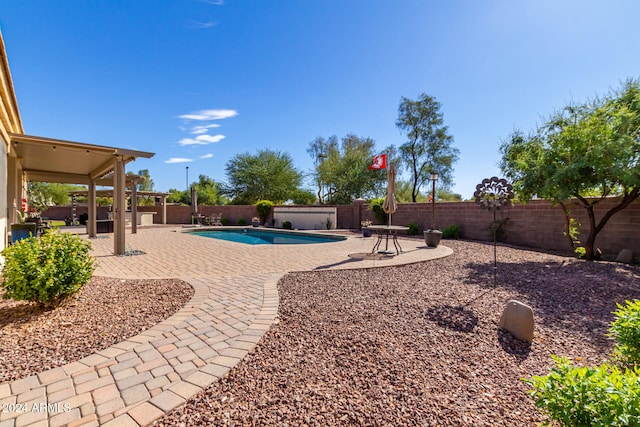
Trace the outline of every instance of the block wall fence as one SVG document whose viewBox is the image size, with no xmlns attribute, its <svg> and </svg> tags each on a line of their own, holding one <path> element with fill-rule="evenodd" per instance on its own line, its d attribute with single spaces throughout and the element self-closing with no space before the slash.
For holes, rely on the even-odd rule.
<svg viewBox="0 0 640 427">
<path fill-rule="evenodd" d="M 567 252 L 571 251 L 567 238 L 563 235 L 565 224 L 562 209 L 544 200 L 533 200 L 525 204 L 517 204 L 497 212 L 496 219 L 504 223 L 504 235 L 502 240 L 506 243 L 540 249 Z M 492 212 L 481 209 L 475 202 L 435 202 L 435 227 L 441 230 L 450 225 L 455 224 L 461 228 L 462 238 L 475 240 L 492 241 L 490 227 L 493 221 Z M 636 200 L 627 208 L 613 216 L 596 239 L 596 246 L 606 254 L 616 254 L 623 249 L 631 249 L 637 258 L 640 254 L 640 200 Z M 397 225 L 417 224 L 421 233 L 426 229 L 430 228 L 432 204 L 428 203 L 401 203 L 392 218 L 392 224 Z M 360 222 L 367 219 L 374 220 L 373 212 L 369 211 L 367 202 L 358 200 L 351 205 L 337 205 L 337 229 L 360 229 Z M 234 224 L 241 218 L 250 223 L 252 217 L 257 216 L 256 207 L 244 205 L 228 205 L 224 206 L 199 206 L 199 213 L 203 215 L 221 213 L 223 217 L 232 220 Z M 191 222 L 191 207 L 170 205 L 166 207 L 167 215 L 166 224 L 187 224 Z M 575 204 L 570 204 L 571 214 L 582 224 L 580 237 L 585 239 L 589 228 L 587 215 L 585 209 Z M 41 214 L 51 219 L 63 219 L 67 216 L 71 216 L 71 207 L 53 207 Z M 612 198 L 600 202 L 595 209 L 597 222 L 604 213 L 617 203 L 618 199 Z M 154 224 L 162 224 L 162 206 L 139 206 L 138 210 L 144 212 L 155 212 Z M 107 208 L 99 207 L 98 212 L 98 219 L 105 219 L 107 215 Z M 79 206 L 76 210 L 76 216 L 86 212 L 86 206 Z M 271 216 L 267 221 L 272 222 Z"/>
</svg>

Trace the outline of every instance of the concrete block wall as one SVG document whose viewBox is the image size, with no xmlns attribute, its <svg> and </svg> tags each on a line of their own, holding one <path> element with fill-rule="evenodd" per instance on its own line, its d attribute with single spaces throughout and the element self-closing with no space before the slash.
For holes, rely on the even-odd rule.
<svg viewBox="0 0 640 427">
<path fill-rule="evenodd" d="M 568 252 L 572 251 L 564 234 L 565 228 L 564 216 L 561 208 L 543 200 L 532 200 L 525 205 L 519 204 L 497 211 L 496 219 L 504 222 L 504 241 L 507 243 L 541 249 Z M 482 210 L 475 202 L 435 202 L 435 227 L 441 230 L 452 224 L 459 225 L 463 238 L 476 240 L 491 241 L 492 236 L 490 227 L 493 221 L 492 211 Z M 640 256 L 640 200 L 636 200 L 627 208 L 614 215 L 596 239 L 596 246 L 608 254 L 616 254 L 623 249 L 631 249 L 636 256 Z M 398 205 L 398 210 L 392 217 L 392 224 L 397 225 L 417 224 L 420 232 L 431 228 L 431 203 L 403 203 Z M 374 221 L 374 215 L 369 209 L 366 201 L 357 200 L 351 205 L 336 205 L 337 213 L 337 228 L 356 230 L 360 229 L 360 222 L 367 219 Z M 215 213 L 222 213 L 223 218 L 230 218 L 235 225 L 240 217 L 250 223 L 252 217 L 258 216 L 254 205 L 227 205 L 225 206 L 199 206 L 199 213 L 208 216 Z M 187 224 L 191 222 L 191 206 L 171 206 L 167 207 L 167 224 Z M 586 239 L 589 226 L 587 214 L 584 208 L 570 203 L 571 214 L 582 224 L 580 237 Z M 63 219 L 71 214 L 71 207 L 52 207 L 42 215 L 52 219 Z M 596 221 L 600 220 L 606 211 L 619 203 L 617 198 L 602 200 L 596 207 Z M 142 206 L 137 209 L 143 212 L 156 212 L 153 223 L 162 224 L 161 206 Z M 107 217 L 107 208 L 101 206 L 98 211 L 98 218 L 102 219 Z M 76 211 L 77 215 L 86 212 L 86 206 L 79 206 Z M 267 221 L 272 222 L 271 216 Z"/>
</svg>

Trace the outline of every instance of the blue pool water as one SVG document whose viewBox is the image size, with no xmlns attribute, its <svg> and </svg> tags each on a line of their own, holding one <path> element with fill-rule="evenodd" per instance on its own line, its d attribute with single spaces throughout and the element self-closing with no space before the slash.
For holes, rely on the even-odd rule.
<svg viewBox="0 0 640 427">
<path fill-rule="evenodd" d="M 324 243 L 340 241 L 347 237 L 339 236 L 312 234 L 301 234 L 282 231 L 261 230 L 257 230 L 250 228 L 245 229 L 221 230 L 216 230 L 198 231 L 192 233 L 200 236 L 224 240 L 253 245 L 272 244 L 280 245 L 285 244 L 305 244 Z"/>
</svg>

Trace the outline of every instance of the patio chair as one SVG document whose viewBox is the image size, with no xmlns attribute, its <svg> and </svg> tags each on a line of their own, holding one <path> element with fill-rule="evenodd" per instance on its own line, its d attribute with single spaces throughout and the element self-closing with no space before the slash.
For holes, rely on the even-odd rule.
<svg viewBox="0 0 640 427">
<path fill-rule="evenodd" d="M 218 214 L 212 214 L 210 217 L 210 224 L 214 226 L 221 226 L 223 225 L 221 221 L 222 217 L 222 214 L 220 213 L 216 213 Z"/>
</svg>

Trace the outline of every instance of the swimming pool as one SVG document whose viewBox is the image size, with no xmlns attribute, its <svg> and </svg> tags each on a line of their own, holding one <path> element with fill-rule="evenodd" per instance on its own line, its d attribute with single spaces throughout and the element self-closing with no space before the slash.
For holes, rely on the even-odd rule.
<svg viewBox="0 0 640 427">
<path fill-rule="evenodd" d="M 273 244 L 278 245 L 303 244 L 311 244 L 335 242 L 345 240 L 345 236 L 299 233 L 271 230 L 246 228 L 242 229 L 212 230 L 195 231 L 191 233 L 204 237 L 217 239 L 253 245 Z"/>
</svg>

